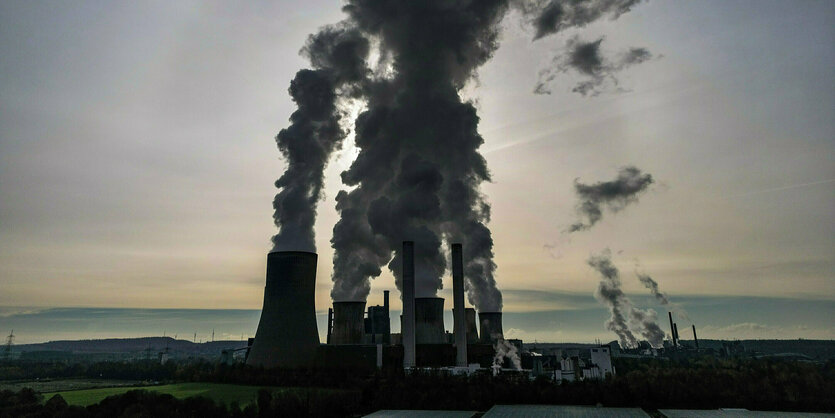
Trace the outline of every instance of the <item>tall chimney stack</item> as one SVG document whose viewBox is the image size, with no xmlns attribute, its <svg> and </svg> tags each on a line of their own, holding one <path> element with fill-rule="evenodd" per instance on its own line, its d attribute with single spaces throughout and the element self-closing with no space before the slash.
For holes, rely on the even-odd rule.
<svg viewBox="0 0 835 418">
<path fill-rule="evenodd" d="M 467 367 L 467 346 L 466 323 L 464 300 L 463 269 L 462 245 L 459 242 L 452 244 L 452 265 L 453 297 L 454 307 L 453 311 L 454 319 L 454 335 L 456 350 L 456 367 Z"/>
<path fill-rule="evenodd" d="M 403 305 L 402 336 L 402 341 L 404 349 L 404 368 L 412 368 L 416 366 L 415 353 L 415 281 L 414 258 L 414 241 L 404 241 L 402 251 L 402 299 Z"/>
<path fill-rule="evenodd" d="M 390 318 L 389 291 L 385 289 L 384 294 L 384 304 L 386 323 L 387 325 L 384 330 L 383 343 L 387 345 L 391 344 Z"/>
<path fill-rule="evenodd" d="M 678 344 L 680 344 L 680 339 L 679 334 L 677 329 L 677 325 L 675 322 L 673 325 L 674 337 Z"/>
<path fill-rule="evenodd" d="M 699 346 L 697 337 L 696 332 L 695 326 L 693 323 L 692 327 L 694 340 L 696 350 L 697 349 L 699 349 Z"/>
<path fill-rule="evenodd" d="M 673 347 L 676 347 L 676 336 L 674 328 L 674 323 L 672 317 L 672 313 L 668 311 L 669 320 L 671 329 L 671 334 Z"/>
</svg>

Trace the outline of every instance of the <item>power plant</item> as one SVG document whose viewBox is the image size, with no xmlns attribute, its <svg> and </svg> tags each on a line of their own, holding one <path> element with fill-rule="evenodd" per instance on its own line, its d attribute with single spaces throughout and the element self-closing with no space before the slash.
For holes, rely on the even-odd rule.
<svg viewBox="0 0 835 418">
<path fill-rule="evenodd" d="M 519 352 L 527 363 L 521 340 L 505 340 L 501 312 L 476 312 L 473 308 L 465 306 L 464 287 L 464 264 L 462 246 L 456 243 L 451 245 L 451 267 L 453 287 L 453 307 L 447 307 L 442 297 L 415 297 L 415 242 L 405 241 L 402 245 L 402 315 L 398 318 L 391 318 L 389 291 L 383 291 L 383 306 L 366 306 L 366 301 L 335 301 L 328 311 L 326 344 L 320 344 L 317 327 L 314 294 L 316 278 L 317 253 L 296 251 L 278 251 L 268 253 L 263 308 L 255 337 L 251 342 L 246 359 L 248 365 L 265 367 L 302 368 L 381 368 L 448 367 L 461 369 L 484 368 L 500 368 L 514 358 L 518 364 Z M 647 342 L 636 348 L 632 347 L 622 349 L 614 342 L 607 345 L 615 356 L 634 356 L 657 355 Z M 687 355 L 689 348 L 681 343 L 677 325 L 669 311 L 671 341 L 668 352 L 678 356 Z M 452 334 L 446 330 L 444 321 L 445 309 L 452 308 Z M 391 320 L 399 320 L 401 333 L 391 333 Z M 699 344 L 693 324 L 693 342 L 698 353 Z M 566 366 L 562 370 L 574 370 Z"/>
<path fill-rule="evenodd" d="M 473 362 L 488 368 L 494 363 L 495 351 L 494 345 L 503 338 L 501 312 L 481 312 L 476 323 L 476 310 L 465 306 L 464 289 L 463 254 L 461 244 L 452 244 L 453 312 L 453 332 L 449 334 L 444 325 L 445 299 L 438 297 L 415 297 L 415 243 L 407 240 L 402 244 L 402 297 L 401 334 L 392 334 L 388 291 L 383 292 L 383 306 L 367 306 L 365 301 L 335 301 L 328 311 L 326 344 L 319 344 L 314 302 L 317 254 L 308 252 L 288 251 L 270 252 L 268 256 L 263 308 L 259 324 L 245 363 L 252 366 L 293 368 L 316 367 L 381 367 L 385 364 L 398 367 L 469 367 Z"/>
</svg>

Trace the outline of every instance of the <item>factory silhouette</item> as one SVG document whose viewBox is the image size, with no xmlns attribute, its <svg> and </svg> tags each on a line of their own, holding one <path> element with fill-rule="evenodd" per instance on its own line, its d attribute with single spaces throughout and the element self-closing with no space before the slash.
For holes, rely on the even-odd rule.
<svg viewBox="0 0 835 418">
<path fill-rule="evenodd" d="M 384 306 L 369 306 L 367 310 L 365 301 L 335 301 L 328 311 L 327 343 L 321 345 L 315 315 L 316 311 L 314 293 L 316 277 L 317 253 L 297 251 L 277 251 L 268 254 L 263 308 L 255 337 L 251 340 L 245 364 L 263 367 L 361 367 L 365 366 L 440 367 L 472 368 L 489 367 L 496 361 L 496 345 L 504 340 L 501 312 L 479 312 L 477 324 L 475 309 L 466 307 L 464 300 L 464 266 L 462 244 L 452 244 L 453 316 L 454 327 L 452 335 L 445 330 L 443 320 L 445 299 L 437 297 L 415 297 L 415 243 L 406 240 L 402 245 L 402 299 L 401 334 L 392 334 L 388 291 L 384 291 Z"/>
</svg>

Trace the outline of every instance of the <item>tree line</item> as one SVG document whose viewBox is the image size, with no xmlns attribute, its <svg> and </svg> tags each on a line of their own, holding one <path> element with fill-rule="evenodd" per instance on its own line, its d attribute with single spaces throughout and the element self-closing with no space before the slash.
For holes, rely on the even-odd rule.
<svg viewBox="0 0 835 418">
<path fill-rule="evenodd" d="M 217 404 L 209 400 L 182 400 L 152 392 L 134 391 L 108 398 L 99 404 L 84 408 L 65 406 L 60 399 L 44 401 L 35 392 L 0 392 L 0 416 L 74 416 L 84 417 L 133 415 L 164 416 L 238 416 L 243 417 L 270 416 L 281 411 L 288 416 L 348 416 L 368 413 L 381 409 L 444 409 L 485 411 L 496 404 L 600 404 L 611 407 L 641 407 L 648 410 L 671 408 L 713 409 L 723 407 L 735 407 L 760 410 L 835 412 L 835 361 L 823 364 L 753 359 L 720 359 L 705 357 L 672 361 L 632 359 L 616 359 L 617 374 L 604 380 L 554 384 L 545 375 L 533 380 L 522 374 L 506 374 L 495 378 L 486 373 L 464 377 L 447 375 L 435 369 L 406 375 L 395 369 L 364 376 L 347 370 L 264 370 L 237 365 L 229 366 L 201 362 L 173 365 L 145 365 L 149 372 L 175 380 L 308 388 L 294 391 L 266 390 L 259 392 L 257 403 L 246 406 Z M 138 376 L 134 365 L 119 363 L 108 367 L 91 365 L 85 373 L 111 373 L 106 377 L 123 378 L 127 375 Z M 167 410 L 180 415 L 157 414 L 156 404 L 165 405 Z M 42 415 L 48 408 L 52 408 L 51 413 Z"/>
</svg>

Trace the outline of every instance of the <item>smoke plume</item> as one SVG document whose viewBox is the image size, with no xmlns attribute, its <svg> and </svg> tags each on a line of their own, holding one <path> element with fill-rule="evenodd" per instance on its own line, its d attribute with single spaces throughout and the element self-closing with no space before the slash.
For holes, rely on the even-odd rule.
<svg viewBox="0 0 835 418">
<path fill-rule="evenodd" d="M 647 49 L 634 47 L 613 57 L 607 57 L 601 49 L 604 38 L 602 37 L 592 41 L 584 41 L 575 35 L 566 42 L 564 52 L 553 59 L 552 66 L 541 70 L 539 74 L 539 79 L 534 89 L 535 94 L 552 94 L 549 85 L 560 73 L 564 74 L 573 71 L 584 77 L 584 80 L 575 85 L 572 91 L 585 96 L 589 95 L 594 96 L 598 95 L 608 86 L 618 90 L 619 82 L 616 74 L 628 67 L 639 64 L 652 58 L 652 54 Z"/>
<path fill-rule="evenodd" d="M 584 219 L 569 226 L 568 232 L 574 232 L 589 229 L 602 219 L 603 214 L 602 210 L 604 206 L 614 213 L 623 209 L 629 204 L 637 202 L 639 194 L 647 190 L 654 181 L 650 174 L 641 172 L 641 170 L 633 166 L 621 168 L 616 179 L 611 181 L 599 182 L 591 185 L 583 184 L 576 180 L 574 186 L 575 192 L 580 200 L 577 210 Z"/>
<path fill-rule="evenodd" d="M 545 1 L 513 0 L 432 0 L 416 1 L 348 0 L 342 10 L 348 15 L 340 24 L 323 28 L 309 38 L 302 52 L 309 59 L 313 69 L 299 71 L 289 90 L 298 107 L 291 117 L 291 124 L 276 137 L 289 168 L 275 184 L 280 190 L 274 203 L 278 234 L 273 238 L 274 249 L 315 251 L 313 229 L 317 204 L 322 195 L 323 171 L 330 155 L 340 147 L 346 136 L 345 112 L 339 110 L 347 99 L 365 105 L 354 123 L 355 144 L 360 153 L 340 178 L 347 188 L 336 195 L 336 208 L 341 217 L 333 229 L 334 266 L 332 298 L 337 301 L 365 300 L 370 290 L 370 280 L 380 275 L 386 265 L 400 288 L 401 258 L 396 252 L 403 240 L 415 241 L 416 296 L 433 296 L 440 288 L 447 263 L 443 243 L 461 242 L 463 246 L 465 285 L 469 301 L 481 312 L 499 312 L 502 307 L 502 296 L 496 286 L 493 241 L 489 227 L 490 207 L 479 188 L 491 177 L 479 149 L 484 142 L 478 131 L 479 118 L 472 102 L 462 99 L 460 90 L 473 81 L 479 68 L 490 59 L 498 47 L 501 23 L 510 10 L 522 10 L 535 32 L 535 39 L 572 27 L 581 27 L 605 16 L 615 18 L 629 10 L 636 0 Z M 378 58 L 371 71 L 366 63 L 371 49 Z"/>
<path fill-rule="evenodd" d="M 658 283 L 650 276 L 644 273 L 636 272 L 636 275 L 641 283 L 650 291 L 654 298 L 658 301 L 660 305 L 666 306 L 670 310 L 677 314 L 681 318 L 692 322 L 687 313 L 682 307 L 675 303 L 671 303 L 668 297 L 665 293 L 661 292 Z"/>
<path fill-rule="evenodd" d="M 611 316 L 605 323 L 606 328 L 616 334 L 622 347 L 633 348 L 638 346 L 638 341 L 634 334 L 639 334 L 654 347 L 659 347 L 663 345 L 664 334 L 657 322 L 657 314 L 653 309 L 642 310 L 635 307 L 621 289 L 621 282 L 618 270 L 611 260 L 611 251 L 607 249 L 597 255 L 593 255 L 586 262 L 599 273 L 602 277 L 595 295 L 598 300 L 609 308 Z"/>
<path fill-rule="evenodd" d="M 474 104 L 462 100 L 458 92 L 474 76 L 476 69 L 490 58 L 497 47 L 499 24 L 507 9 L 505 1 L 471 2 L 428 1 L 390 3 L 366 0 L 348 2 L 345 10 L 363 32 L 378 40 L 385 65 L 391 69 L 386 76 L 376 77 L 366 91 L 367 107 L 356 120 L 356 145 L 361 151 L 352 166 L 342 174 L 343 183 L 354 188 L 337 195 L 337 208 L 342 217 L 335 227 L 332 242 L 335 252 L 332 297 L 336 300 L 365 300 L 370 286 L 368 280 L 381 274 L 382 266 L 387 264 L 400 288 L 400 255 L 391 255 L 406 238 L 415 242 L 416 296 L 433 296 L 439 290 L 447 262 L 441 245 L 445 242 L 463 242 L 468 298 L 480 311 L 501 311 L 501 294 L 495 286 L 492 236 L 486 225 L 491 210 L 479 190 L 480 184 L 490 179 L 485 160 L 478 151 L 483 141 L 477 130 L 478 118 Z"/>
<path fill-rule="evenodd" d="M 535 31 L 534 40 L 542 38 L 572 27 L 582 27 L 599 19 L 606 16 L 613 20 L 630 11 L 633 6 L 641 2 L 641 0 L 587 0 L 583 1 L 569 0 L 530 0 L 517 2 L 517 6 L 528 16 Z"/>
<path fill-rule="evenodd" d="M 645 286 L 658 301 L 661 305 L 668 305 L 669 301 L 668 297 L 660 291 L 658 283 L 651 277 L 649 275 L 640 273 L 635 273 L 641 283 Z"/>
<path fill-rule="evenodd" d="M 493 368 L 501 368 L 506 357 L 510 361 L 513 369 L 518 370 L 522 370 L 521 361 L 517 347 L 507 341 L 499 336 L 496 340 L 494 347 L 495 353 L 493 361 Z"/>
<path fill-rule="evenodd" d="M 311 36 L 302 51 L 310 60 L 315 69 L 301 69 L 291 82 L 289 92 L 298 108 L 290 117 L 291 125 L 280 131 L 276 138 L 277 145 L 287 163 L 286 172 L 274 183 L 279 190 L 274 200 L 274 222 L 279 228 L 279 233 L 272 237 L 273 251 L 286 251 L 291 250 L 315 252 L 314 227 L 317 204 L 321 197 L 323 184 L 323 172 L 331 153 L 341 145 L 346 133 L 340 126 L 341 115 L 337 105 L 337 90 L 350 83 L 355 83 L 365 76 L 364 60 L 369 51 L 369 42 L 355 29 L 333 26 L 324 28 L 320 33 Z"/>
</svg>

